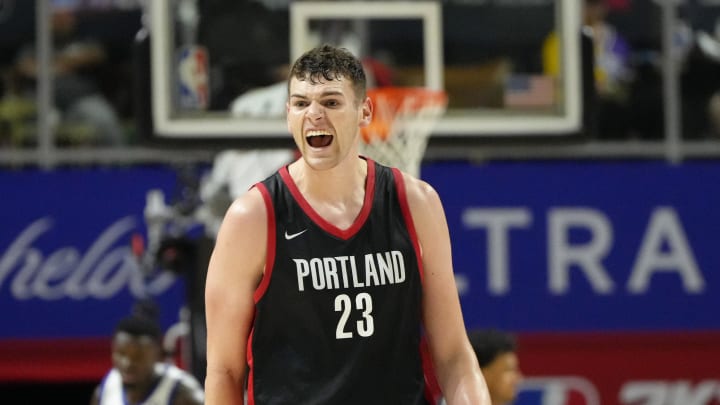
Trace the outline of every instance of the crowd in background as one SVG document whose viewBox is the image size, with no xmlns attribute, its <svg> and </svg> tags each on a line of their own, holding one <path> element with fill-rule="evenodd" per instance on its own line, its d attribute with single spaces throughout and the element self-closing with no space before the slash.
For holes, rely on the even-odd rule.
<svg viewBox="0 0 720 405">
<path fill-rule="evenodd" d="M 50 25 L 53 39 L 52 65 L 50 71 L 53 78 L 51 124 L 54 129 L 58 146 L 92 145 L 97 146 L 116 146 L 126 144 L 132 140 L 133 121 L 132 112 L 132 63 L 133 37 L 140 27 L 140 6 L 125 8 L 76 9 L 77 2 L 53 1 Z M 31 147 L 37 144 L 37 100 L 39 65 L 37 59 L 36 27 L 34 2 L 3 2 L 0 11 L 0 48 L 2 52 L 0 59 L 0 144 L 4 147 Z"/>
<path fill-rule="evenodd" d="M 141 142 L 137 127 L 136 60 L 143 13 L 139 1 L 135 7 L 79 10 L 72 8 L 57 7 L 51 19 L 54 38 L 53 124 L 56 131 L 56 144 L 63 147 L 132 145 Z M 594 139 L 626 140 L 637 139 L 661 139 L 663 135 L 662 77 L 659 37 L 659 12 L 647 13 L 637 1 L 586 0 L 583 35 L 592 41 L 592 85 L 597 115 L 586 129 Z M 271 85 L 282 78 L 283 59 L 288 52 L 282 29 L 269 29 L 266 23 L 287 17 L 284 1 L 207 1 L 201 9 L 207 21 L 199 33 L 218 67 L 210 76 L 223 78 L 215 83 L 210 109 L 225 110 L 235 97 L 256 87 Z M 683 135 L 686 139 L 711 139 L 720 135 L 720 7 L 714 7 L 715 13 L 702 14 L 696 6 L 699 2 L 689 1 L 687 7 L 681 7 L 681 22 L 676 31 L 676 59 L 680 69 Z M 17 0 L 10 11 L 0 11 L 0 148 L 35 147 L 37 72 L 32 2 Z M 552 31 L 533 44 L 537 70 L 549 74 L 557 73 L 557 49 L 553 49 Z M 514 390 L 520 377 L 516 357 L 504 356 L 505 366 Z M 252 40 L 225 41 L 243 26 L 243 35 L 255 35 Z M 393 76 L 380 65 L 377 72 L 392 85 Z M 259 29 L 249 32 L 245 27 L 256 21 Z M 492 356 L 482 367 L 496 367 Z M 448 52 L 456 58 L 453 46 L 448 46 Z M 256 40 L 272 46 L 259 47 Z M 644 7 L 657 8 L 647 1 Z M 259 48 L 268 51 L 262 54 L 256 52 Z M 512 345 L 506 352 L 515 353 Z M 216 29 L 206 30 L 209 23 Z"/>
<path fill-rule="evenodd" d="M 52 123 L 57 146 L 97 145 L 102 146 L 132 145 L 141 141 L 137 119 L 140 96 L 135 94 L 140 76 L 137 71 L 139 34 L 143 28 L 143 1 L 91 2 L 54 0 L 51 24 L 54 39 Z M 626 0 L 585 0 L 582 33 L 592 41 L 594 93 L 585 108 L 592 113 L 591 120 L 585 122 L 584 132 L 595 139 L 662 139 L 663 129 L 660 11 L 657 3 Z M 197 41 L 208 49 L 210 57 L 210 109 L 227 111 L 235 98 L 255 88 L 283 81 L 288 57 L 287 1 L 251 1 L 202 0 L 196 4 L 199 20 L 196 31 Z M 720 8 L 700 1 L 687 1 L 679 7 L 680 22 L 675 34 L 675 54 L 680 74 L 683 137 L 687 139 L 712 139 L 720 133 Z M 0 34 L 0 63 L 0 146 L 5 147 L 30 147 L 35 146 L 37 73 L 32 2 L 4 2 L 0 14 Z M 461 32 L 466 23 L 460 20 L 446 28 L 446 84 L 451 88 L 456 80 L 467 84 L 463 67 L 467 59 L 486 67 L 494 65 L 500 51 L 508 53 L 500 58 L 519 69 L 550 75 L 558 74 L 558 44 L 554 43 L 552 23 L 527 28 L 532 31 L 548 31 L 536 38 L 518 37 L 510 42 L 498 32 L 496 51 L 486 44 L 493 39 L 471 38 Z M 393 55 L 370 55 L 374 73 L 386 84 L 404 84 L 394 73 L 393 61 L 412 58 L 397 53 Z M 446 18 L 456 18 L 484 6 L 471 2 L 443 2 Z M 451 105 L 462 102 L 464 95 L 451 93 Z M 482 2 L 486 8 L 499 8 L 495 2 Z M 471 34 L 483 35 L 480 28 L 468 28 Z M 471 49 L 467 45 L 475 40 L 480 45 Z M 242 37 L 241 41 L 226 41 L 233 37 Z"/>
</svg>

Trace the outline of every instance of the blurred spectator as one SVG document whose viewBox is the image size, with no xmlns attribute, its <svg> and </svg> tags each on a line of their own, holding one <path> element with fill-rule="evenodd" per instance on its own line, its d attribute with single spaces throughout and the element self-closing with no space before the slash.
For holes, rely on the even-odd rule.
<svg viewBox="0 0 720 405">
<path fill-rule="evenodd" d="M 630 115 L 628 103 L 630 88 L 634 75 L 629 62 L 630 46 L 624 37 L 607 21 L 608 11 L 607 0 L 583 0 L 583 36 L 592 39 L 592 58 L 583 57 L 584 64 L 592 61 L 592 77 L 594 81 L 593 102 L 589 103 L 596 117 L 587 119 L 585 123 L 592 122 L 593 127 L 589 132 L 602 138 L 624 138 L 628 136 Z M 560 70 L 560 56 L 558 36 L 552 31 L 545 39 L 542 50 L 543 72 L 558 77 Z"/>
<path fill-rule="evenodd" d="M 29 99 L 18 96 L 13 86 L 12 73 L 9 69 L 0 69 L 0 147 L 14 147 L 21 146 L 27 139 L 31 137 L 32 126 L 31 124 L 36 114 L 34 100 Z"/>
<path fill-rule="evenodd" d="M 275 11 L 267 8 L 261 2 L 253 0 L 209 0 L 198 3 L 199 22 L 196 41 L 207 48 L 210 62 L 210 109 L 226 111 L 236 97 L 251 90 L 283 82 L 287 77 L 289 48 L 288 39 L 287 12 Z"/>
<path fill-rule="evenodd" d="M 627 95 L 627 86 L 632 76 L 630 67 L 628 63 L 630 51 L 629 45 L 623 36 L 617 32 L 616 28 L 607 22 L 608 8 L 605 0 L 585 0 L 584 7 L 584 29 L 588 30 L 593 38 L 595 62 L 594 70 L 597 89 L 600 97 L 610 100 L 623 101 Z"/>
<path fill-rule="evenodd" d="M 515 400 L 522 376 L 516 351 L 516 342 L 514 336 L 505 332 L 493 329 L 469 331 L 470 342 L 475 352 L 484 377 L 486 381 L 493 405 L 501 405 L 508 404 Z"/>
<path fill-rule="evenodd" d="M 614 26 L 607 22 L 608 6 L 605 0 L 584 0 L 584 29 L 592 37 L 594 53 L 594 76 L 597 95 L 597 126 L 598 136 L 602 138 L 624 138 L 628 137 L 629 123 L 628 95 L 632 76 L 632 71 L 629 64 L 630 47 L 624 37 L 618 32 Z"/>
<path fill-rule="evenodd" d="M 696 139 L 705 138 L 717 130 L 717 100 L 720 89 L 720 18 L 718 18 L 714 34 L 700 30 L 694 33 L 694 41 L 684 61 L 681 77 L 682 110 L 683 136 L 689 139 Z"/>
<path fill-rule="evenodd" d="M 53 79 L 54 87 L 54 103 L 59 115 L 59 138 L 63 143 L 76 144 L 118 145 L 124 142 L 120 123 L 116 112 L 94 82 L 92 75 L 105 61 L 106 56 L 103 46 L 97 41 L 87 38 L 78 38 L 75 31 L 77 22 L 75 13 L 71 10 L 63 8 L 53 9 L 51 24 L 54 43 Z M 21 48 L 16 61 L 15 69 L 21 84 L 21 91 L 28 97 L 34 97 L 33 93 L 36 87 L 38 68 L 34 43 Z"/>
<path fill-rule="evenodd" d="M 287 78 L 289 67 L 285 61 L 288 50 L 284 50 L 284 56 L 270 58 L 261 54 L 252 54 L 253 63 L 245 62 L 246 68 L 255 72 L 241 75 L 246 82 L 242 87 L 234 88 L 235 96 L 230 102 L 229 108 L 232 115 L 246 117 L 283 117 L 286 111 L 287 93 Z M 321 21 L 312 25 L 312 36 L 314 45 L 320 45 L 326 43 L 343 47 L 360 56 L 365 70 L 368 88 L 387 86 L 393 85 L 393 71 L 390 66 L 379 59 L 365 55 L 362 48 L 363 39 L 358 31 L 358 26 L 348 21 Z M 269 10 L 257 11 L 260 4 L 252 0 L 248 2 L 249 12 L 255 13 L 247 17 L 256 20 L 256 24 L 266 20 L 273 13 Z M 271 44 L 276 44 L 276 39 L 272 37 L 258 34 L 258 43 L 270 44 L 276 54 L 279 48 Z M 239 51 L 232 51 L 241 55 L 248 53 Z M 274 2 L 273 6 L 278 7 L 281 2 Z M 275 80 L 270 84 L 266 84 L 269 79 Z M 261 75 L 265 77 L 261 81 L 257 76 Z M 233 46 L 253 46 L 251 44 Z M 216 22 L 212 21 L 214 30 Z M 221 2 L 226 0 L 214 0 Z M 211 59 L 213 53 L 211 49 Z"/>
<path fill-rule="evenodd" d="M 94 405 L 155 403 L 173 405 L 201 405 L 205 399 L 201 385 L 192 375 L 173 365 L 163 361 L 162 340 L 161 329 L 154 319 L 136 313 L 119 321 L 113 334 L 111 351 L 113 367 L 95 390 L 90 403 Z"/>
<path fill-rule="evenodd" d="M 709 103 L 709 113 L 711 121 L 711 135 L 716 138 L 720 138 L 720 90 L 718 90 L 712 97 Z"/>
</svg>

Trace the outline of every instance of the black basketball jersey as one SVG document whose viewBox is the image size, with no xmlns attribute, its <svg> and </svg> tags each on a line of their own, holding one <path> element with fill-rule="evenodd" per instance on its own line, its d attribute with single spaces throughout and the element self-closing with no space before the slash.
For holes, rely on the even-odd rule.
<svg viewBox="0 0 720 405">
<path fill-rule="evenodd" d="M 432 393 L 426 392 L 426 375 L 431 375 L 430 364 L 421 348 L 421 310 L 422 268 L 418 243 L 407 202 L 401 173 L 367 159 L 367 176 L 364 205 L 350 229 L 342 230 L 327 222 L 313 210 L 295 185 L 286 166 L 257 186 L 265 200 L 268 213 L 268 249 L 265 274 L 255 294 L 256 311 L 248 346 L 248 388 L 249 404 L 266 405 L 371 405 L 414 405 L 431 403 Z"/>
</svg>

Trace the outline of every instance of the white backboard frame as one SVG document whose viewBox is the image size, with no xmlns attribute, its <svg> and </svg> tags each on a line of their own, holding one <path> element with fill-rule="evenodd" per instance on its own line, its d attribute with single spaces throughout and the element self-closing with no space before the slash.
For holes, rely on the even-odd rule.
<svg viewBox="0 0 720 405">
<path fill-rule="evenodd" d="M 503 113 L 499 111 L 487 112 L 473 116 L 453 117 L 446 116 L 437 123 L 434 132 L 438 135 L 471 136 L 484 135 L 574 135 L 582 128 L 582 103 L 580 38 L 581 32 L 581 0 L 559 0 L 556 10 L 556 21 L 560 21 L 559 34 L 560 45 L 562 92 L 562 115 L 545 115 L 525 113 Z"/>
<path fill-rule="evenodd" d="M 517 112 L 509 115 L 501 110 L 480 111 L 462 116 L 446 115 L 437 123 L 434 134 L 438 135 L 480 137 L 484 135 L 575 134 L 581 127 L 581 114 L 582 106 L 580 74 L 580 3 L 576 0 L 559 0 L 556 19 L 560 22 L 562 86 L 563 107 L 560 114 L 546 115 Z M 266 119 L 238 117 L 222 113 L 200 113 L 196 115 L 173 116 L 171 97 L 173 48 L 170 41 L 174 36 L 169 0 L 154 0 L 149 2 L 152 25 L 151 45 L 152 107 L 154 130 L 157 135 L 164 137 L 197 139 L 204 136 L 215 138 L 287 138 L 287 126 L 284 118 L 270 118 Z M 435 1 L 395 2 L 350 1 L 346 2 L 293 2 L 290 7 L 290 61 L 294 59 L 305 51 L 311 36 L 309 22 L 316 19 L 330 19 L 409 18 L 421 20 L 423 24 L 425 77 L 427 87 L 438 89 L 443 88 L 443 38 L 441 4 Z"/>
<path fill-rule="evenodd" d="M 310 21 L 320 19 L 416 19 L 422 21 L 423 31 L 423 47 L 425 82 L 425 86 L 438 91 L 443 88 L 443 47 L 442 14 L 440 2 L 386 2 L 381 4 L 361 1 L 351 2 L 302 2 L 290 4 L 291 28 L 291 60 L 295 60 L 311 47 L 315 45 L 311 42 Z"/>
</svg>

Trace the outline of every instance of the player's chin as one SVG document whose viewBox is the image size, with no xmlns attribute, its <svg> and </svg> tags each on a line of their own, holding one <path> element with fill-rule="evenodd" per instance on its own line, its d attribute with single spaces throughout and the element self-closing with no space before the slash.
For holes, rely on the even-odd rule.
<svg viewBox="0 0 720 405">
<path fill-rule="evenodd" d="M 126 381 L 124 379 L 122 384 L 125 389 L 133 389 L 137 387 L 138 385 L 138 383 L 134 381 Z"/>
<path fill-rule="evenodd" d="M 138 385 L 140 379 L 139 375 L 138 375 L 134 373 L 127 373 L 121 372 L 122 383 L 124 387 L 128 388 L 132 388 Z"/>
<path fill-rule="evenodd" d="M 338 162 L 338 157 L 330 153 L 323 153 L 323 150 L 314 150 L 305 152 L 304 159 L 307 165 L 311 168 L 316 171 L 320 171 L 329 170 L 337 166 Z"/>
</svg>

